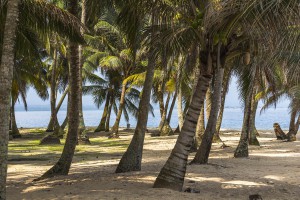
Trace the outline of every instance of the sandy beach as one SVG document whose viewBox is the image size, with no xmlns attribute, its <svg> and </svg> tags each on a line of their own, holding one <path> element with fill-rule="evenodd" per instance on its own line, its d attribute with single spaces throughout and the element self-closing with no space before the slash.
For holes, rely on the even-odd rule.
<svg viewBox="0 0 300 200">
<path fill-rule="evenodd" d="M 139 199 L 238 199 L 249 199 L 249 195 L 258 194 L 268 200 L 274 199 L 283 200 L 299 199 L 300 183 L 300 142 L 285 142 L 276 140 L 273 131 L 259 131 L 260 135 L 259 140 L 261 146 L 250 146 L 250 155 L 248 159 L 233 159 L 233 153 L 237 145 L 240 136 L 238 131 L 223 131 L 221 137 L 228 147 L 221 149 L 222 143 L 214 144 L 212 150 L 208 165 L 196 165 L 188 166 L 184 187 L 198 189 L 201 193 L 190 193 L 180 192 L 164 189 L 153 189 L 152 186 L 155 179 L 170 153 L 176 141 L 177 136 L 161 137 L 151 137 L 148 132 L 145 142 L 142 171 L 123 174 L 115 174 L 114 171 L 132 136 L 132 131 L 122 131 L 120 139 L 108 140 L 105 133 L 90 133 L 92 144 L 84 147 L 78 146 L 69 175 L 58 177 L 37 182 L 31 182 L 52 166 L 59 156 L 59 151 L 53 152 L 43 148 L 36 148 L 36 144 L 30 142 L 34 136 L 29 134 L 21 139 L 17 139 L 10 142 L 9 163 L 8 172 L 7 199 L 13 200 L 26 199 L 30 200 L 35 199 Z M 189 158 L 192 159 L 195 153 L 191 153 Z M 19 148 L 21 144 L 25 145 Z"/>
</svg>

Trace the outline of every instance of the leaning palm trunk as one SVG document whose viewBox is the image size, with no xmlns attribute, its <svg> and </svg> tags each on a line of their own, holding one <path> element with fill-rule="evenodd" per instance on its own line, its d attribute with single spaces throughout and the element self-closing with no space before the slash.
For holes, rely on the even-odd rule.
<svg viewBox="0 0 300 200">
<path fill-rule="evenodd" d="M 168 188 L 180 191 L 182 190 L 186 169 L 188 156 L 192 143 L 194 139 L 197 122 L 200 114 L 201 108 L 204 102 L 205 96 L 211 80 L 211 75 L 208 73 L 200 76 L 193 97 L 186 115 L 182 130 L 178 138 L 174 148 L 171 153 L 171 154 L 163 168 L 161 170 L 154 184 L 154 188 Z"/>
<path fill-rule="evenodd" d="M 148 114 L 150 101 L 151 91 L 152 87 L 155 68 L 155 61 L 154 50 L 150 47 L 150 53 L 148 61 L 148 65 L 142 95 L 141 100 L 139 106 L 139 110 L 138 115 L 137 124 L 134 135 L 129 146 L 127 150 L 123 155 L 116 169 L 116 173 L 120 173 L 134 171 L 141 171 L 141 166 L 143 150 L 144 141 L 148 118 Z"/>
<path fill-rule="evenodd" d="M 225 70 L 224 74 L 223 88 L 221 100 L 221 105 L 217 122 L 216 129 L 216 133 L 215 133 L 213 141 L 216 142 L 222 142 L 221 138 L 220 137 L 220 131 L 223 119 L 225 104 L 226 97 L 229 87 L 230 80 L 231 76 L 231 69 L 227 70 Z"/>
<path fill-rule="evenodd" d="M 191 163 L 196 164 L 206 164 L 208 161 L 208 159 L 210 152 L 212 144 L 213 137 L 215 132 L 216 132 L 216 125 L 219 111 L 220 107 L 222 89 L 222 85 L 224 72 L 224 68 L 219 68 L 216 73 L 215 76 L 214 91 L 213 89 L 211 105 L 210 114 L 205 131 L 203 137 L 202 141 L 195 156 L 195 157 Z"/>
<path fill-rule="evenodd" d="M 11 119 L 10 117 L 11 123 L 11 133 L 10 133 L 13 138 L 20 138 L 21 136 L 21 135 L 17 126 L 15 114 L 15 107 L 16 101 L 13 97 L 12 99 L 11 112 Z"/>
<path fill-rule="evenodd" d="M 253 95 L 252 100 L 251 107 L 250 122 L 249 139 L 249 145 L 254 145 L 258 146 L 260 145 L 258 140 L 256 136 L 257 136 L 257 134 L 255 126 L 255 121 L 258 104 L 258 101 L 256 101 L 255 96 L 256 95 Z"/>
<path fill-rule="evenodd" d="M 119 129 L 119 124 L 121 119 L 123 108 L 124 110 L 125 102 L 126 86 L 128 84 L 124 83 L 122 85 L 122 89 L 121 93 L 120 102 L 117 115 L 116 118 L 116 120 L 112 128 L 112 131 L 117 137 Z"/>
<path fill-rule="evenodd" d="M 287 134 L 287 137 L 288 141 L 296 141 L 296 135 L 298 131 L 299 127 L 299 121 L 300 115 L 298 118 L 297 123 L 295 123 L 296 121 L 297 113 L 298 113 L 296 109 L 292 109 L 290 120 L 289 131 Z"/>
<path fill-rule="evenodd" d="M 173 131 L 172 130 L 169 125 L 169 123 L 168 123 L 166 118 L 167 116 L 167 112 L 169 108 L 170 98 L 171 100 L 170 96 L 171 98 L 171 94 L 169 91 L 166 101 L 166 105 L 165 103 L 163 114 L 158 128 L 160 132 L 160 136 L 164 136 L 172 134 Z"/>
<path fill-rule="evenodd" d="M 123 155 L 119 163 L 115 172 L 117 173 L 121 173 L 133 171 L 140 171 L 141 169 L 142 157 L 143 153 L 143 149 L 145 134 L 147 127 L 149 107 L 150 104 L 151 92 L 153 85 L 153 81 L 156 61 L 155 52 L 153 42 L 154 29 L 151 30 L 152 35 L 148 57 L 148 64 L 143 89 L 142 96 L 139 105 L 139 109 L 137 121 L 137 125 L 132 139 L 129 146 L 126 151 Z M 154 10 L 152 10 L 151 23 L 152 27 L 154 24 Z"/>
<path fill-rule="evenodd" d="M 69 88 L 68 85 L 61 97 L 55 109 L 56 113 L 56 116 L 59 111 L 63 103 L 65 98 L 68 93 Z M 53 130 L 53 121 L 51 116 L 50 122 L 48 124 L 46 132 L 52 132 L 49 130 Z M 64 130 L 63 125 L 61 126 L 62 130 Z M 57 117 L 56 118 L 57 120 Z"/>
<path fill-rule="evenodd" d="M 78 129 L 79 125 L 79 113 L 78 109 L 80 100 L 78 95 L 81 82 L 80 81 L 80 70 L 78 53 L 79 49 L 77 44 L 70 42 L 69 49 L 69 84 L 70 90 L 69 88 L 68 103 L 68 131 L 66 140 L 62 154 L 60 158 L 57 163 L 38 179 L 37 180 L 43 179 L 51 177 L 58 175 L 68 175 L 69 171 L 75 150 L 77 142 Z M 69 12 L 73 14 L 77 14 L 78 6 L 78 0 L 68 0 Z"/>
<path fill-rule="evenodd" d="M 18 8 L 19 0 L 9 0 L 7 3 L 7 11 L 5 24 L 4 28 L 3 43 L 3 49 L 1 57 L 0 74 L 0 136 L 0 199 L 6 200 L 6 188 L 7 166 L 7 154 L 8 150 L 9 128 L 10 108 L 11 94 L 14 60 L 15 53 L 14 49 L 16 36 L 16 29 L 18 20 L 19 10 Z"/>
<path fill-rule="evenodd" d="M 112 110 L 112 108 L 114 100 L 114 95 L 112 95 L 111 99 L 110 97 L 110 102 L 108 108 L 108 112 L 105 125 L 105 132 L 109 132 L 110 124 L 110 118 Z"/>
<path fill-rule="evenodd" d="M 106 97 L 106 100 L 102 116 L 100 122 L 100 123 L 97 128 L 96 128 L 94 132 L 98 132 L 105 131 L 105 124 L 108 113 L 108 109 L 110 100 L 110 94 L 108 93 Z"/>
<path fill-rule="evenodd" d="M 193 144 L 192 151 L 192 152 L 196 152 L 202 141 L 205 130 L 205 119 L 204 108 L 204 104 L 201 109 L 200 115 L 197 123 L 196 131 L 195 136 L 195 140 Z"/>
<path fill-rule="evenodd" d="M 205 96 L 211 80 L 212 78 L 211 74 L 212 64 L 211 54 L 208 52 L 206 61 L 202 63 L 202 68 L 203 70 L 201 76 L 199 76 L 198 81 L 189 106 L 184 122 L 181 133 L 180 134 L 172 151 L 170 156 L 164 166 L 161 170 L 155 182 L 153 187 L 158 188 L 169 188 L 175 190 L 181 191 L 183 186 L 189 152 L 191 148 L 192 143 L 194 139 L 197 122 L 200 114 L 201 108 L 204 102 Z"/>
<path fill-rule="evenodd" d="M 250 123 L 251 109 L 252 91 L 250 91 L 247 97 L 245 104 L 244 110 L 244 114 L 243 125 L 240 139 L 239 143 L 235 151 L 234 156 L 236 158 L 247 157 L 249 156 L 248 147 L 248 143 L 250 128 Z"/>
</svg>

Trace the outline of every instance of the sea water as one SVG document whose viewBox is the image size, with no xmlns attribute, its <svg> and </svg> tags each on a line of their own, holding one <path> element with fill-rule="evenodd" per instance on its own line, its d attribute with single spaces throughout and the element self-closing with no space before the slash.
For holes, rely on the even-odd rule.
<svg viewBox="0 0 300 200">
<path fill-rule="evenodd" d="M 41 105 L 43 106 L 35 105 L 31 105 L 28 111 L 25 111 L 21 105 L 16 106 L 16 118 L 18 127 L 30 128 L 47 127 L 50 117 L 50 110 L 49 106 Z M 288 129 L 289 121 L 290 117 L 288 107 L 279 107 L 275 109 L 272 108 L 260 114 L 260 109 L 258 109 L 256 120 L 256 125 L 257 129 L 262 130 L 272 130 L 275 122 L 279 123 L 283 129 Z M 243 108 L 239 107 L 226 107 L 224 113 L 223 121 L 222 125 L 222 129 L 241 129 L 243 121 Z M 85 123 L 86 126 L 98 126 L 103 110 L 102 108 L 98 109 L 94 106 L 90 105 L 91 106 L 84 106 L 84 111 L 83 111 Z M 150 113 L 147 126 L 150 128 L 158 127 L 160 120 L 160 115 L 159 108 L 155 105 L 154 114 L 154 118 Z M 177 110 L 178 109 L 174 108 L 170 124 L 172 128 L 176 128 L 178 124 L 178 119 Z M 131 116 L 129 122 L 125 121 L 123 115 L 120 124 L 121 127 L 126 127 L 128 123 L 129 123 L 131 127 L 135 127 L 136 123 L 136 119 Z M 58 119 L 61 124 L 66 116 L 66 106 L 64 105 L 61 109 L 58 114 Z M 110 120 L 110 124 L 112 127 L 116 117 L 113 113 Z"/>
</svg>

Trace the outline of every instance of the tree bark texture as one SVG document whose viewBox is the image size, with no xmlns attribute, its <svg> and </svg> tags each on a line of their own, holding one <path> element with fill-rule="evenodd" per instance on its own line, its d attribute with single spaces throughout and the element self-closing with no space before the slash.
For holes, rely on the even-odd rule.
<svg viewBox="0 0 300 200">
<path fill-rule="evenodd" d="M 98 132 L 105 131 L 105 124 L 108 113 L 108 109 L 110 100 L 110 95 L 108 91 L 106 98 L 106 100 L 102 116 L 100 122 L 98 126 L 95 130 L 95 132 Z"/>
<path fill-rule="evenodd" d="M 7 166 L 8 141 L 9 139 L 9 125 L 11 98 L 11 91 L 13 74 L 13 70 L 15 55 L 14 47 L 15 47 L 16 34 L 16 30 L 18 22 L 19 10 L 18 8 L 19 0 L 7 0 L 7 11 L 4 29 L 3 42 L 3 49 L 1 57 L 0 74 L 0 137 L 0 200 L 6 200 L 6 188 Z"/>
<path fill-rule="evenodd" d="M 245 103 L 244 112 L 244 116 L 243 123 L 240 140 L 238 145 L 235 151 L 234 156 L 236 158 L 242 158 L 247 157 L 249 156 L 248 147 L 248 143 L 250 128 L 250 121 L 251 111 L 252 93 L 253 93 L 252 90 L 250 90 Z"/>
<path fill-rule="evenodd" d="M 69 172 L 72 160 L 74 155 L 75 149 L 77 142 L 78 131 L 79 125 L 79 109 L 78 111 L 80 100 L 80 94 L 79 96 L 80 84 L 81 84 L 80 79 L 79 52 L 78 44 L 71 42 L 69 44 L 69 84 L 68 107 L 69 111 L 68 112 L 68 131 L 66 140 L 62 154 L 60 158 L 57 163 L 38 179 L 39 180 L 51 177 L 58 175 L 67 175 Z M 76 15 L 78 10 L 78 0 L 68 0 L 68 11 L 72 14 Z"/>
<path fill-rule="evenodd" d="M 154 74 L 155 68 L 155 58 L 153 49 L 151 47 L 150 54 L 148 60 L 148 65 L 141 100 L 139 105 L 139 109 L 136 129 L 135 130 L 134 135 L 128 148 L 122 157 L 116 169 L 116 173 L 120 173 L 134 171 L 141 171 L 141 166 L 142 158 L 145 133 L 147 127 L 149 107 Z"/>
<path fill-rule="evenodd" d="M 209 154 L 211 149 L 213 137 L 215 132 L 216 132 L 216 126 L 218 115 L 220 108 L 222 89 L 222 85 L 224 72 L 224 68 L 219 68 L 215 74 L 215 82 L 213 88 L 210 114 L 205 131 L 203 136 L 202 141 L 195 156 L 195 157 L 192 162 L 194 164 L 206 164 L 208 161 Z"/>
<path fill-rule="evenodd" d="M 115 122 L 112 128 L 112 130 L 113 134 L 119 135 L 118 134 L 119 129 L 119 125 L 121 118 L 122 114 L 125 104 L 126 87 L 127 84 L 125 83 L 122 84 L 122 89 L 121 94 L 119 107 Z"/>
<path fill-rule="evenodd" d="M 164 166 L 161 170 L 154 184 L 154 188 L 167 188 L 175 190 L 181 191 L 183 186 L 186 169 L 188 156 L 195 134 L 198 119 L 200 114 L 201 108 L 204 102 L 205 96 L 211 80 L 211 74 L 202 74 L 199 78 L 193 97 L 186 115 L 182 130 L 172 151 L 170 156 Z"/>
</svg>

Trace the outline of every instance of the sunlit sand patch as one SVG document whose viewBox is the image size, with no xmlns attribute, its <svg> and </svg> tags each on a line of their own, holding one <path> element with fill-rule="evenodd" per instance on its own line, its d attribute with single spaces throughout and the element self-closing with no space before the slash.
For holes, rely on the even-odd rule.
<svg viewBox="0 0 300 200">
<path fill-rule="evenodd" d="M 270 175 L 266 176 L 264 176 L 264 178 L 269 179 L 275 180 L 279 181 L 284 180 L 284 177 L 280 176 Z"/>
<path fill-rule="evenodd" d="M 248 181 L 236 180 L 234 181 L 221 182 L 223 183 L 221 184 L 227 184 L 226 187 L 227 188 L 231 187 L 229 186 L 232 185 L 233 187 L 234 188 L 241 186 L 267 186 L 267 185 L 263 183 L 252 182 Z"/>
<path fill-rule="evenodd" d="M 265 153 L 252 153 L 249 155 L 254 156 L 269 157 L 283 157 L 281 158 L 288 157 L 300 157 L 300 153 L 267 153 L 263 152 Z"/>
</svg>

